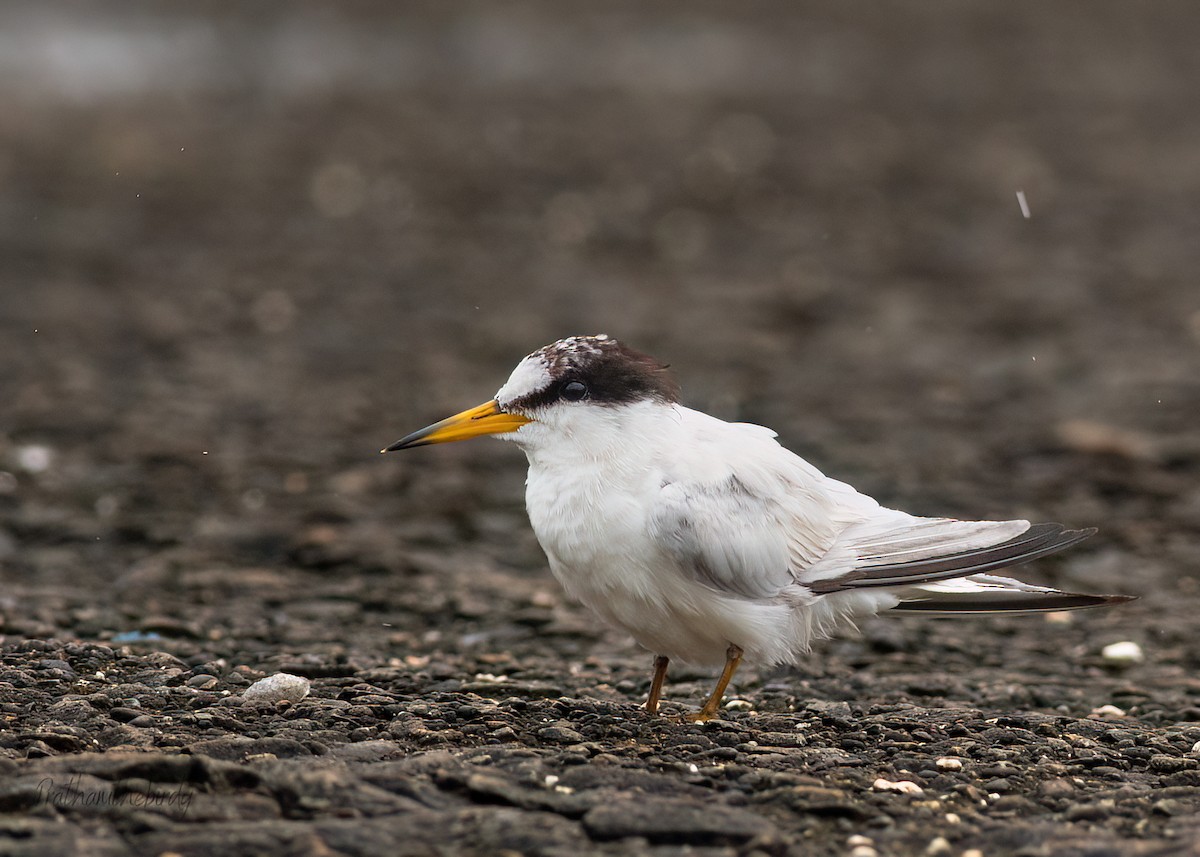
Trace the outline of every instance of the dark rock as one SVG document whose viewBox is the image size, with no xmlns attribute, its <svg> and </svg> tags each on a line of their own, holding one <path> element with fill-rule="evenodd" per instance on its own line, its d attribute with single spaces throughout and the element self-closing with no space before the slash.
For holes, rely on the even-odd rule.
<svg viewBox="0 0 1200 857">
<path fill-rule="evenodd" d="M 581 743 L 585 740 L 583 735 L 570 727 L 562 726 L 548 726 L 538 730 L 537 735 L 539 739 L 550 743 L 563 744 L 576 744 Z"/>
<path fill-rule="evenodd" d="M 312 755 L 310 749 L 299 741 L 279 738 L 253 738 L 230 737 L 192 743 L 189 748 L 192 753 L 228 761 L 243 760 L 250 756 L 256 756 L 268 754 L 281 758 L 303 757 Z"/>
<path fill-rule="evenodd" d="M 583 825 L 589 836 L 597 840 L 623 839 L 629 837 L 643 837 L 652 843 L 673 844 L 736 845 L 758 837 L 775 833 L 774 824 L 750 811 L 714 804 L 702 805 L 689 801 L 648 797 L 636 799 L 620 797 L 590 809 L 583 818 Z"/>
</svg>

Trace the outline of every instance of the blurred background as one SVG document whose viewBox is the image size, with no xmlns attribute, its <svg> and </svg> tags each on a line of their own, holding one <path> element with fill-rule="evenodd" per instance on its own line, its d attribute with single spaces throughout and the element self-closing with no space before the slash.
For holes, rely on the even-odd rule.
<svg viewBox="0 0 1200 857">
<path fill-rule="evenodd" d="M 673 364 L 692 407 L 776 427 L 786 445 L 886 502 L 918 513 L 1051 519 L 1102 529 L 1086 550 L 1044 569 L 1056 582 L 1146 595 L 1116 618 L 1124 635 L 1157 634 L 1189 664 L 1187 622 L 1148 631 L 1144 611 L 1169 611 L 1193 597 L 1200 558 L 1200 240 L 1199 6 L 1184 4 L 981 2 L 855 6 L 839 2 L 673 3 L 129 3 L 101 6 L 10 1 L 0 6 L 0 568 L 13 588 L 3 608 L 12 633 L 106 633 L 163 613 L 207 630 L 227 619 L 231 597 L 267 614 L 303 587 L 400 580 L 372 609 L 386 612 L 414 591 L 413 614 L 388 616 L 419 629 L 442 614 L 471 617 L 472 581 L 555 592 L 523 515 L 520 452 L 487 441 L 381 458 L 376 450 L 413 429 L 491 396 L 523 354 L 566 334 L 606 332 Z M 321 638 L 325 613 L 307 623 L 264 620 L 263 639 Z M 447 595 L 457 573 L 469 591 Z"/>
</svg>

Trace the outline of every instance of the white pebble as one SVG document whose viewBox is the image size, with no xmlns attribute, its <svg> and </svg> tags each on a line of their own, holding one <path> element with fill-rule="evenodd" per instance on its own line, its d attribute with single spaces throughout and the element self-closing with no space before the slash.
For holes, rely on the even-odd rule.
<svg viewBox="0 0 1200 857">
<path fill-rule="evenodd" d="M 1102 657 L 1107 663 L 1118 665 L 1129 665 L 1144 662 L 1144 652 L 1138 643 L 1130 641 L 1122 641 L 1105 646 L 1102 651 Z"/>
<path fill-rule="evenodd" d="M 878 778 L 873 784 L 873 789 L 877 791 L 891 791 L 903 794 L 916 796 L 923 795 L 923 789 L 914 782 L 905 780 L 893 782 L 883 778 Z"/>
<path fill-rule="evenodd" d="M 925 854 L 935 857 L 938 855 L 950 853 L 952 849 L 950 842 L 944 836 L 937 836 L 929 842 L 925 850 Z"/>
<path fill-rule="evenodd" d="M 846 843 L 847 846 L 852 848 L 864 846 L 871 847 L 874 845 L 874 840 L 867 836 L 860 834 L 854 834 L 847 838 Z"/>
<path fill-rule="evenodd" d="M 958 759 L 947 757 L 936 759 L 935 764 L 938 769 L 948 771 L 958 771 L 962 770 L 963 766 L 962 762 Z"/>
<path fill-rule="evenodd" d="M 950 812 L 952 813 L 946 813 L 944 817 L 945 822 L 949 824 L 957 824 L 961 823 L 961 817 L 956 813 Z"/>
<path fill-rule="evenodd" d="M 1092 719 L 1120 719 L 1126 717 L 1126 711 L 1116 706 L 1110 704 L 1106 704 L 1092 710 L 1088 716 Z"/>
<path fill-rule="evenodd" d="M 734 698 L 725 703 L 724 707 L 726 710 L 737 711 L 746 711 L 753 710 L 753 703 L 747 700 L 738 698 Z"/>
<path fill-rule="evenodd" d="M 278 673 L 259 680 L 246 689 L 242 694 L 243 699 L 250 702 L 272 704 L 286 700 L 292 702 L 296 702 L 305 698 L 310 692 L 311 683 L 307 678 L 285 673 Z"/>
<path fill-rule="evenodd" d="M 979 849 L 968 849 L 963 851 L 961 857 L 983 857 L 983 852 Z"/>
<path fill-rule="evenodd" d="M 878 853 L 875 848 L 869 845 L 860 845 L 851 849 L 849 853 L 849 857 L 878 857 Z"/>
<path fill-rule="evenodd" d="M 32 444 L 18 447 L 16 451 L 17 462 L 21 469 L 29 473 L 40 473 L 46 471 L 52 463 L 53 453 L 49 447 L 42 445 Z"/>
<path fill-rule="evenodd" d="M 1197 741 L 1192 747 L 1190 751 L 1191 755 L 1200 755 L 1200 741 Z"/>
</svg>

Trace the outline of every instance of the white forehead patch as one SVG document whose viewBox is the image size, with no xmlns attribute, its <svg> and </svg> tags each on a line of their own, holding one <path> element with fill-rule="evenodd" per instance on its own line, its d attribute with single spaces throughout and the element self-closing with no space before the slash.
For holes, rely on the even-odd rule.
<svg viewBox="0 0 1200 857">
<path fill-rule="evenodd" d="M 516 399 L 542 389 L 549 385 L 551 378 L 548 365 L 541 353 L 535 352 L 522 360 L 514 370 L 507 381 L 496 394 L 496 400 L 503 405 Z"/>
</svg>

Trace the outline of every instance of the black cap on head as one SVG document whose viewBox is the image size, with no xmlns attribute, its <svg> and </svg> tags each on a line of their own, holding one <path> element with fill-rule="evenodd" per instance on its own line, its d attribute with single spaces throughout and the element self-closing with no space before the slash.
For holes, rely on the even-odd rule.
<svg viewBox="0 0 1200 857">
<path fill-rule="evenodd" d="M 550 378 L 550 384 L 505 405 L 510 408 L 522 410 L 538 408 L 558 401 L 587 401 L 602 405 L 618 405 L 647 400 L 673 403 L 678 401 L 680 391 L 678 384 L 664 365 L 652 357 L 629 347 L 604 335 L 566 338 L 531 353 L 527 359 L 540 360 Z"/>
</svg>

